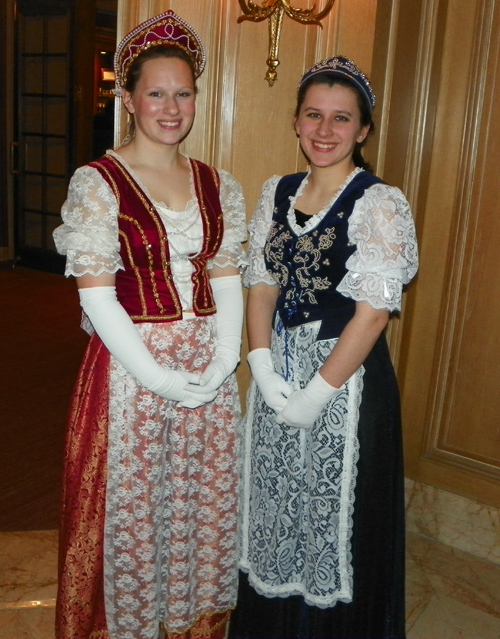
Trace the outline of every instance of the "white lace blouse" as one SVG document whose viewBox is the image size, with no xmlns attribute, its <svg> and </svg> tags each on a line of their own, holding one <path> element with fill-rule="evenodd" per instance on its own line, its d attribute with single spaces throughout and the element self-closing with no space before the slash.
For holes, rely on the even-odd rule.
<svg viewBox="0 0 500 639">
<path fill-rule="evenodd" d="M 124 268 L 119 252 L 120 246 L 118 236 L 118 204 L 111 188 L 98 171 L 90 166 L 83 166 L 76 171 L 70 182 L 67 199 L 62 208 L 63 224 L 54 231 L 54 239 L 58 252 L 67 256 L 65 275 L 78 277 L 87 274 L 98 276 L 104 273 L 113 274 Z M 107 151 L 123 165 L 154 204 L 166 229 L 169 241 L 172 274 L 184 311 L 192 309 L 192 262 L 186 257 L 201 250 L 203 237 L 202 220 L 191 174 L 191 199 L 183 212 L 170 209 L 163 203 L 154 201 L 147 190 L 124 160 L 114 152 Z M 245 203 L 241 185 L 232 175 L 220 169 L 220 196 L 224 220 L 224 234 L 218 253 L 208 264 L 208 268 L 232 266 L 239 268 L 246 266 L 247 260 L 242 244 L 246 239 Z"/>
<path fill-rule="evenodd" d="M 346 262 L 348 271 L 337 288 L 340 293 L 356 301 L 369 303 L 375 309 L 393 311 L 401 309 L 402 287 L 414 277 L 418 268 L 418 253 L 415 229 L 410 207 L 404 195 L 398 188 L 382 184 L 375 184 L 366 190 L 363 196 L 356 202 L 348 224 L 348 237 L 350 242 L 356 245 L 356 250 Z M 264 257 L 264 247 L 273 216 L 275 191 L 281 176 L 273 176 L 264 185 L 259 203 L 249 226 L 250 241 L 249 258 L 250 264 L 245 277 L 245 285 L 250 286 L 260 283 L 278 285 L 266 268 Z M 315 228 L 331 208 L 335 200 L 349 183 L 362 169 L 355 169 L 325 208 L 307 221 L 303 228 L 295 222 L 295 204 L 307 183 L 308 175 L 304 178 L 295 195 L 290 200 L 288 219 L 292 231 L 297 235 L 301 235 Z"/>
</svg>

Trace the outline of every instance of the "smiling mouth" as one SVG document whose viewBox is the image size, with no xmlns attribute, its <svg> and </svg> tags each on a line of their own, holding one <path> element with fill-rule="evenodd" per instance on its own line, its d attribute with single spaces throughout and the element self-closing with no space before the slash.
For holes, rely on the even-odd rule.
<svg viewBox="0 0 500 639">
<path fill-rule="evenodd" d="M 162 128 L 169 129 L 174 129 L 179 127 L 180 125 L 180 121 L 178 120 L 173 122 L 171 121 L 158 121 L 158 123 Z"/>
<path fill-rule="evenodd" d="M 330 151 L 336 148 L 337 145 L 333 143 L 324 143 L 315 141 L 311 141 L 314 148 L 320 151 Z"/>
</svg>

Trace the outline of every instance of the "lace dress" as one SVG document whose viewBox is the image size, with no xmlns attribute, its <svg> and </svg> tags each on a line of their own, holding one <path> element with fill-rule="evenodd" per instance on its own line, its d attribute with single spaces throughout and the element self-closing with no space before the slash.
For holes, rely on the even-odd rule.
<svg viewBox="0 0 500 639">
<path fill-rule="evenodd" d="M 240 575 L 240 592 L 229 635 L 231 639 L 336 639 L 404 638 L 404 521 L 402 452 L 398 389 L 384 337 L 380 338 L 362 367 L 347 381 L 345 390 L 322 413 L 318 422 L 309 431 L 277 424 L 254 383 L 249 390 L 245 428 Z M 368 188 L 356 202 L 348 222 L 348 239 L 356 248 L 343 267 L 345 275 L 336 290 L 352 300 L 390 311 L 400 310 L 403 284 L 408 283 L 417 271 L 417 252 L 415 231 L 409 205 L 399 189 L 379 183 Z M 272 336 L 273 365 L 295 389 L 303 388 L 329 355 L 338 338 L 317 340 L 321 320 L 285 329 L 278 316 Z M 265 183 L 262 196 L 249 228 L 251 238 L 247 284 L 277 284 L 265 267 L 264 246 L 273 241 L 269 231 L 273 215 L 278 176 Z M 325 209 L 300 226 L 295 204 L 307 182 L 307 175 L 290 201 L 287 219 L 289 231 L 300 237 L 312 232 L 328 214 L 336 199 L 361 170 L 356 169 Z M 315 279 L 311 277 L 310 297 L 314 295 Z"/>
<path fill-rule="evenodd" d="M 238 450 L 240 414 L 237 384 L 234 373 L 224 382 L 213 402 L 194 410 L 185 409 L 144 389 L 106 350 L 97 335 L 93 335 L 75 388 L 67 444 L 58 602 L 58 639 L 108 637 L 115 639 L 157 639 L 160 627 L 177 638 L 188 637 L 195 627 L 202 637 L 220 636 L 236 598 Z M 201 249 L 203 228 L 192 184 L 193 197 L 184 212 L 169 210 L 163 203 L 155 203 L 168 234 L 173 278 L 183 307 L 183 319 L 175 322 L 135 324 L 142 338 L 159 363 L 172 369 L 202 370 L 215 354 L 215 315 L 197 318 L 192 312 L 192 264 L 186 257 Z M 64 223 L 54 234 L 58 250 L 67 256 L 66 275 L 114 273 L 123 268 L 119 250 L 116 200 L 109 186 L 94 167 L 81 167 L 73 176 L 62 214 Z M 229 174 L 221 170 L 220 198 L 224 215 L 224 235 L 219 251 L 210 265 L 242 267 L 247 262 L 241 244 L 246 238 L 244 202 L 240 184 Z M 138 184 L 130 168 L 114 153 Z M 92 332 L 86 317 L 83 324 Z"/>
</svg>

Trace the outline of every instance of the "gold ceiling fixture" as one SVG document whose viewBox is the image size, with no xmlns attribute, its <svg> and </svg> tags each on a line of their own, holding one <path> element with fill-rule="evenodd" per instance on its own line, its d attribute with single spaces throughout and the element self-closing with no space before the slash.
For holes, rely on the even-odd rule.
<svg viewBox="0 0 500 639">
<path fill-rule="evenodd" d="M 309 9 L 298 9 L 291 6 L 289 0 L 264 0 L 260 6 L 255 3 L 251 0 L 238 0 L 244 15 L 240 16 L 237 21 L 239 23 L 245 20 L 258 22 L 269 19 L 269 56 L 267 60 L 268 69 L 265 77 L 269 84 L 269 86 L 273 86 L 277 76 L 277 68 L 279 64 L 278 54 L 282 23 L 283 17 L 285 13 L 294 20 L 303 24 L 313 24 L 322 27 L 321 20 L 331 11 L 335 0 L 327 0 L 323 10 L 315 13 L 316 5 Z"/>
</svg>

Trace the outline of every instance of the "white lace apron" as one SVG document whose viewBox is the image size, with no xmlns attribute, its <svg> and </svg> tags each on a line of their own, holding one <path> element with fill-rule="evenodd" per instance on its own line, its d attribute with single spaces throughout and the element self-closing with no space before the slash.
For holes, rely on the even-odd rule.
<svg viewBox="0 0 500 639">
<path fill-rule="evenodd" d="M 202 614 L 226 611 L 235 606 L 237 586 L 237 546 L 238 434 L 241 419 L 238 403 L 238 390 L 234 373 L 222 386 L 215 400 L 195 410 L 187 410 L 144 389 L 112 358 L 110 376 L 108 475 L 105 535 L 105 595 L 108 630 L 112 639 L 157 639 L 161 623 L 170 632 L 185 632 Z M 203 368 L 212 357 L 215 346 L 215 317 L 211 316 L 163 324 L 140 324 L 136 327 L 156 360 L 165 367 L 192 370 Z"/>
<path fill-rule="evenodd" d="M 347 383 L 344 391 L 326 406 L 312 429 L 306 430 L 276 424 L 274 411 L 267 407 L 253 382 L 249 392 L 247 416 L 245 422 L 245 448 L 244 459 L 242 544 L 240 567 L 249 574 L 249 581 L 258 593 L 269 597 L 303 595 L 306 603 L 320 607 L 331 607 L 338 601 L 348 602 L 352 600 L 352 567 L 350 542 L 358 450 L 357 429 L 364 371 L 362 366 Z M 318 320 L 286 331 L 280 323 L 273 333 L 272 350 L 275 370 L 283 375 L 294 389 L 303 388 L 327 358 L 337 340 L 314 341 L 321 325 Z"/>
</svg>

